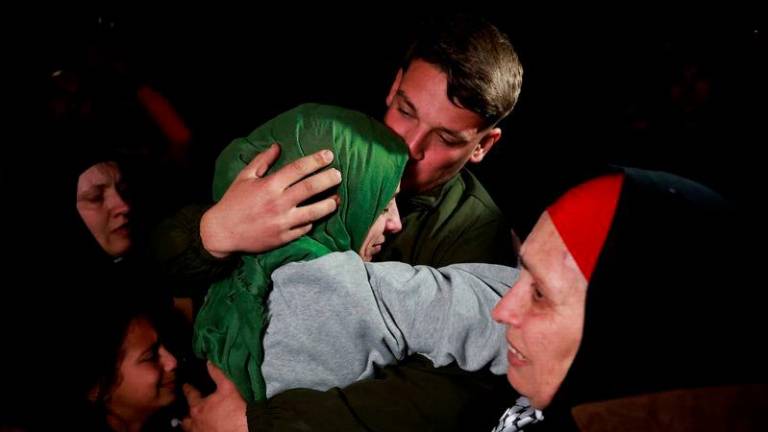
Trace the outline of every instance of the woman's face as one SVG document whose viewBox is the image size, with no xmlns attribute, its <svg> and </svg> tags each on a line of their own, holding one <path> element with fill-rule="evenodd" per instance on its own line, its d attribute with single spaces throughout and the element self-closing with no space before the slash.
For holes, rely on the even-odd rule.
<svg viewBox="0 0 768 432">
<path fill-rule="evenodd" d="M 370 229 L 358 252 L 364 261 L 371 261 L 373 257 L 380 252 L 385 240 L 386 234 L 393 234 L 400 231 L 402 227 L 395 197 L 393 197 L 386 207 L 373 224 Z M 400 190 L 398 185 L 396 193 Z"/>
<path fill-rule="evenodd" d="M 496 306 L 492 313 L 494 320 L 507 325 L 507 335 L 509 368 L 507 374 L 509 382 L 516 390 L 530 399 L 534 407 L 542 409 L 548 405 L 568 372 L 579 348 L 583 329 L 587 282 L 562 240 L 549 215 L 546 211 L 541 217 L 521 248 L 521 259 L 522 267 L 519 279 Z"/>
<path fill-rule="evenodd" d="M 106 403 L 109 412 L 126 421 L 146 418 L 161 408 L 167 406 L 176 399 L 176 379 L 175 372 L 177 364 L 176 358 L 159 342 L 157 332 L 150 322 L 143 318 L 136 318 L 130 324 L 121 349 L 122 359 L 119 366 L 116 385 L 111 392 Z"/>
<path fill-rule="evenodd" d="M 104 251 L 111 256 L 120 256 L 126 253 L 132 244 L 129 225 L 129 217 L 130 207 L 125 200 L 122 194 L 124 190 L 121 173 L 116 163 L 112 162 L 102 162 L 92 166 L 82 173 L 78 179 L 77 192 L 77 208 L 81 217 L 90 231 Z"/>
</svg>

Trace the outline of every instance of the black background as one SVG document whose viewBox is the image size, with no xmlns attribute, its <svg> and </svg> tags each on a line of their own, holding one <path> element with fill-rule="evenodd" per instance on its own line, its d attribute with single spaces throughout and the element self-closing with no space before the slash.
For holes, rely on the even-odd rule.
<svg viewBox="0 0 768 432">
<path fill-rule="evenodd" d="M 705 183 L 750 210 L 762 193 L 762 158 L 757 156 L 765 144 L 765 28 L 751 9 L 713 10 L 704 17 L 661 10 L 611 11 L 551 11 L 547 13 L 511 10 L 477 9 L 509 35 L 525 67 L 523 90 L 515 111 L 503 124 L 505 134 L 484 163 L 472 167 L 518 230 L 524 234 L 561 184 L 590 166 L 606 162 L 674 172 Z M 429 11 L 367 5 L 364 10 L 296 6 L 282 11 L 255 6 L 229 10 L 222 7 L 170 10 L 116 8 L 63 13 L 46 11 L 25 16 L 15 37 L 25 42 L 18 44 L 27 78 L 45 80 L 54 69 L 93 61 L 92 48 L 98 46 L 98 55 L 118 58 L 132 80 L 151 84 L 172 102 L 193 132 L 190 169 L 183 173 L 195 199 L 207 197 L 214 156 L 233 138 L 244 135 L 270 117 L 303 102 L 331 103 L 357 109 L 378 117 L 384 113 L 384 99 L 409 40 L 410 32 Z"/>
</svg>

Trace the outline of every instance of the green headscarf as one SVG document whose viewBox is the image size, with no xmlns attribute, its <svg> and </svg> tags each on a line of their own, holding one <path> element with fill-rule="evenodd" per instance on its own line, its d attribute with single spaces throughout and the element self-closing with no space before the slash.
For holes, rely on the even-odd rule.
<svg viewBox="0 0 768 432">
<path fill-rule="evenodd" d="M 196 319 L 193 345 L 198 356 L 205 357 L 223 370 L 236 385 L 247 401 L 264 400 L 266 387 L 260 369 L 263 359 L 262 339 L 266 321 L 265 299 L 271 286 L 271 272 L 287 263 L 314 259 L 334 251 L 359 250 L 371 226 L 393 197 L 408 157 L 407 146 L 384 125 L 363 114 L 336 107 L 311 104 L 306 104 L 282 114 L 262 125 L 247 137 L 234 140 L 218 157 L 214 182 L 214 199 L 219 200 L 242 168 L 258 154 L 277 142 L 281 145 L 280 159 L 270 168 L 274 171 L 293 161 L 322 149 L 331 149 L 335 155 L 332 165 L 342 173 L 342 181 L 336 192 L 340 198 L 339 209 L 328 217 L 316 222 L 309 233 L 280 248 L 257 255 L 243 255 L 241 266 L 228 278 L 213 284 Z"/>
</svg>

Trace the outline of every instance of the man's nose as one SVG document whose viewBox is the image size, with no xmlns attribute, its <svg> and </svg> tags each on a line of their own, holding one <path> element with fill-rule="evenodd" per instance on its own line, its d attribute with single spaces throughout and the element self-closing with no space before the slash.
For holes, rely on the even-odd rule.
<svg viewBox="0 0 768 432">
<path fill-rule="evenodd" d="M 418 127 L 414 127 L 409 130 L 404 137 L 404 139 L 409 149 L 409 155 L 411 159 L 419 161 L 423 159 L 426 149 L 428 132 Z"/>
</svg>

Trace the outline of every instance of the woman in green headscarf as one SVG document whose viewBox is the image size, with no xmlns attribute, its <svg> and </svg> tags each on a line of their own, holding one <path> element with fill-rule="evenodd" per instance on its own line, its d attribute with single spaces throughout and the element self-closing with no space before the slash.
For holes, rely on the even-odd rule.
<svg viewBox="0 0 768 432">
<path fill-rule="evenodd" d="M 397 219 L 396 207 L 390 206 L 408 157 L 407 148 L 386 126 L 363 114 L 335 107 L 307 104 L 282 114 L 262 125 L 245 138 L 235 140 L 223 151 L 218 160 L 214 183 L 214 198 L 219 200 L 240 171 L 256 154 L 267 150 L 275 141 L 281 144 L 281 158 L 270 168 L 274 171 L 299 158 L 323 149 L 331 149 L 335 156 L 331 166 L 341 171 L 342 181 L 336 192 L 340 198 L 339 208 L 335 213 L 315 224 L 309 233 L 282 247 L 259 255 L 243 255 L 241 265 L 230 277 L 213 284 L 195 322 L 194 348 L 198 355 L 205 357 L 223 370 L 235 383 L 243 396 L 250 401 L 265 399 L 265 385 L 261 370 L 263 355 L 262 339 L 267 321 L 266 297 L 271 288 L 273 271 L 288 263 L 312 260 L 333 252 L 353 250 L 367 256 L 377 251 L 383 238 L 383 232 L 371 238 L 369 231 L 385 210 L 391 219 Z"/>
</svg>

